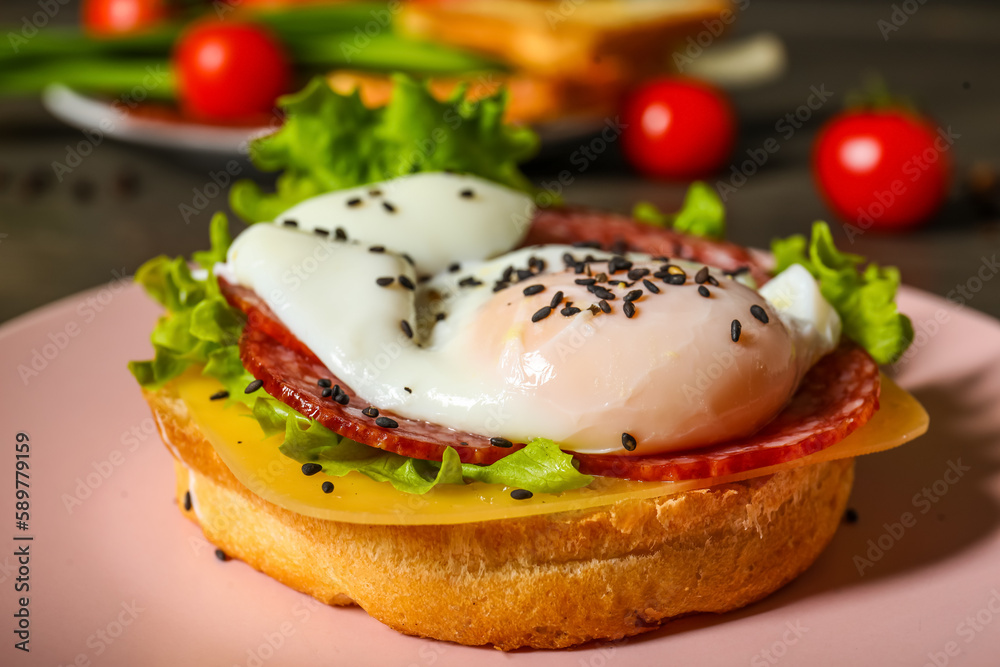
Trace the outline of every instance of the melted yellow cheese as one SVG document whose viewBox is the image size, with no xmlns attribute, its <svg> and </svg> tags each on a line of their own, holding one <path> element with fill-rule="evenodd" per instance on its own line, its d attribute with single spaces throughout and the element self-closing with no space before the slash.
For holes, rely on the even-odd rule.
<svg viewBox="0 0 1000 667">
<path fill-rule="evenodd" d="M 926 432 L 929 417 L 917 400 L 887 377 L 882 376 L 881 408 L 869 423 L 839 443 L 805 458 L 724 477 L 676 482 L 641 482 L 598 477 L 589 487 L 559 494 L 536 494 L 526 501 L 510 498 L 512 487 L 476 482 L 464 485 L 442 485 L 421 496 L 396 491 L 389 483 L 377 482 L 355 471 L 343 477 L 303 476 L 300 464 L 278 452 L 283 435 L 266 438 L 245 405 L 208 400 L 221 387 L 215 380 L 189 373 L 176 383 L 180 395 L 189 407 L 192 417 L 238 480 L 262 498 L 291 511 L 316 518 L 356 523 L 397 525 L 450 524 L 484 521 L 590 508 L 612 504 L 620 500 L 659 497 L 755 477 L 810 464 L 871 453 L 894 448 Z M 334 482 L 334 492 L 327 494 L 320 489 L 324 481 Z"/>
</svg>

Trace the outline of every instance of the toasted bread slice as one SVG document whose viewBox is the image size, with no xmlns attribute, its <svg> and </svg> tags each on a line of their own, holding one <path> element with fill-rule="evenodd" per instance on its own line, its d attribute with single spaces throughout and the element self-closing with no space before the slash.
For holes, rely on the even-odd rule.
<svg viewBox="0 0 1000 667">
<path fill-rule="evenodd" d="M 465 0 L 458 2 L 433 0 L 405 3 L 396 18 L 397 29 L 412 37 L 437 41 L 495 57 L 514 66 L 539 75 L 586 80 L 593 84 L 623 80 L 634 80 L 663 70 L 668 65 L 670 50 L 691 33 L 708 28 L 710 20 L 716 32 L 733 22 L 730 0 Z"/>
</svg>

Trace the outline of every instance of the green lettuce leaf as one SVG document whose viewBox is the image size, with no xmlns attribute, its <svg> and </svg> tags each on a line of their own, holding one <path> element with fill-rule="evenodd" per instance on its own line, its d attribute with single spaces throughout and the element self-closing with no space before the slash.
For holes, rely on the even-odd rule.
<svg viewBox="0 0 1000 667">
<path fill-rule="evenodd" d="M 516 166 L 537 151 L 538 138 L 530 129 L 503 123 L 507 91 L 473 102 L 467 100 L 462 86 L 447 100 L 439 103 L 423 84 L 400 73 L 394 76 L 392 100 L 384 107 L 370 110 L 362 102 L 357 91 L 350 95 L 335 94 L 321 77 L 316 78 L 303 90 L 278 101 L 288 117 L 280 130 L 253 142 L 250 154 L 255 164 L 264 171 L 284 171 L 278 178 L 276 193 L 264 193 L 254 182 L 246 180 L 235 183 L 229 196 L 232 209 L 248 223 L 272 220 L 292 206 L 315 195 L 420 172 L 446 170 L 477 175 L 515 189 L 531 192 L 533 188 Z"/>
<path fill-rule="evenodd" d="M 715 190 L 704 182 L 696 181 L 691 184 L 686 194 L 682 209 L 675 214 L 667 214 L 660 211 L 654 204 L 644 201 L 636 202 L 631 216 L 638 221 L 656 226 L 672 228 L 682 233 L 718 240 L 725 238 L 726 228 L 725 207 Z"/>
<path fill-rule="evenodd" d="M 249 397 L 244 398 L 242 388 L 253 379 L 240 363 L 237 345 L 245 320 L 241 312 L 230 307 L 220 293 L 211 268 L 218 261 L 222 261 L 231 242 L 226 215 L 217 214 L 210 225 L 211 250 L 194 254 L 195 258 L 208 272 L 207 279 L 198 279 L 193 276 L 185 259 L 160 256 L 147 262 L 136 271 L 135 279 L 153 298 L 166 308 L 167 312 L 158 322 L 151 335 L 154 351 L 153 360 L 129 362 L 129 369 L 143 387 L 157 388 L 181 374 L 192 365 L 204 366 L 204 373 L 221 381 L 235 398 L 249 402 Z"/>
<path fill-rule="evenodd" d="M 881 267 L 871 262 L 861 270 L 866 261 L 864 257 L 839 251 L 834 244 L 829 226 L 824 222 L 815 222 L 810 240 L 798 235 L 773 241 L 772 249 L 776 262 L 775 273 L 779 273 L 792 264 L 801 264 L 817 279 L 822 296 L 836 309 L 842 320 L 844 334 L 866 349 L 879 364 L 892 363 L 902 355 L 912 342 L 914 333 L 910 318 L 898 312 L 895 299 L 900 282 L 900 272 L 894 267 Z"/>
</svg>

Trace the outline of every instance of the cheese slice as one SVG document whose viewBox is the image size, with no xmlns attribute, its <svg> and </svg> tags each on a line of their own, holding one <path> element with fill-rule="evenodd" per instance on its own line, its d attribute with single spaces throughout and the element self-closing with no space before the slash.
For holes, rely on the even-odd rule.
<svg viewBox="0 0 1000 667">
<path fill-rule="evenodd" d="M 914 397 L 883 375 L 880 402 L 881 408 L 866 425 L 837 444 L 803 458 L 724 477 L 673 482 L 642 482 L 599 477 L 586 488 L 555 494 L 536 494 L 528 500 L 515 500 L 509 495 L 513 487 L 475 482 L 464 485 L 440 485 L 424 495 L 405 494 L 354 471 L 343 477 L 304 476 L 299 463 L 279 453 L 282 435 L 265 438 L 247 406 L 208 399 L 222 387 L 216 380 L 189 372 L 177 381 L 178 392 L 189 408 L 193 419 L 238 480 L 261 498 L 296 513 L 322 519 L 365 524 L 404 525 L 454 524 L 502 519 L 598 507 L 624 500 L 660 497 L 769 474 L 806 465 L 882 451 L 901 445 L 926 432 L 929 420 L 927 413 Z M 333 481 L 335 488 L 329 495 L 321 490 L 323 481 Z"/>
</svg>

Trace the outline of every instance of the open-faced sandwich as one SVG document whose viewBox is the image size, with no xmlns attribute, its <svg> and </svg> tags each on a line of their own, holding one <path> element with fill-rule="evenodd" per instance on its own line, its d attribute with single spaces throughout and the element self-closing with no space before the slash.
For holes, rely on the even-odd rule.
<svg viewBox="0 0 1000 667">
<path fill-rule="evenodd" d="M 878 365 L 899 356 L 913 332 L 894 304 L 899 275 L 837 250 L 825 225 L 775 244 L 773 257 L 723 242 L 721 205 L 708 188 L 695 185 L 677 216 L 642 213 L 649 221 L 562 206 L 532 188 L 515 166 L 536 147 L 531 131 L 503 124 L 503 94 L 471 104 L 458 95 L 442 103 L 416 82 L 400 77 L 388 106 L 375 110 L 318 82 L 285 101 L 287 124 L 253 148 L 259 166 L 283 171 L 272 194 L 246 182 L 233 187 L 232 207 L 252 224 L 231 242 L 224 215 L 211 221 L 212 249 L 187 260 L 159 257 L 144 265 L 135 278 L 168 310 L 152 335 L 155 359 L 131 364 L 176 463 L 178 503 L 222 552 L 334 606 L 354 604 L 400 632 L 474 645 L 555 647 L 640 634 L 684 613 L 728 611 L 757 600 L 790 581 L 814 561 L 840 524 L 852 483 L 854 457 L 899 445 L 925 431 L 928 418 L 915 400 L 878 371 Z"/>
</svg>

